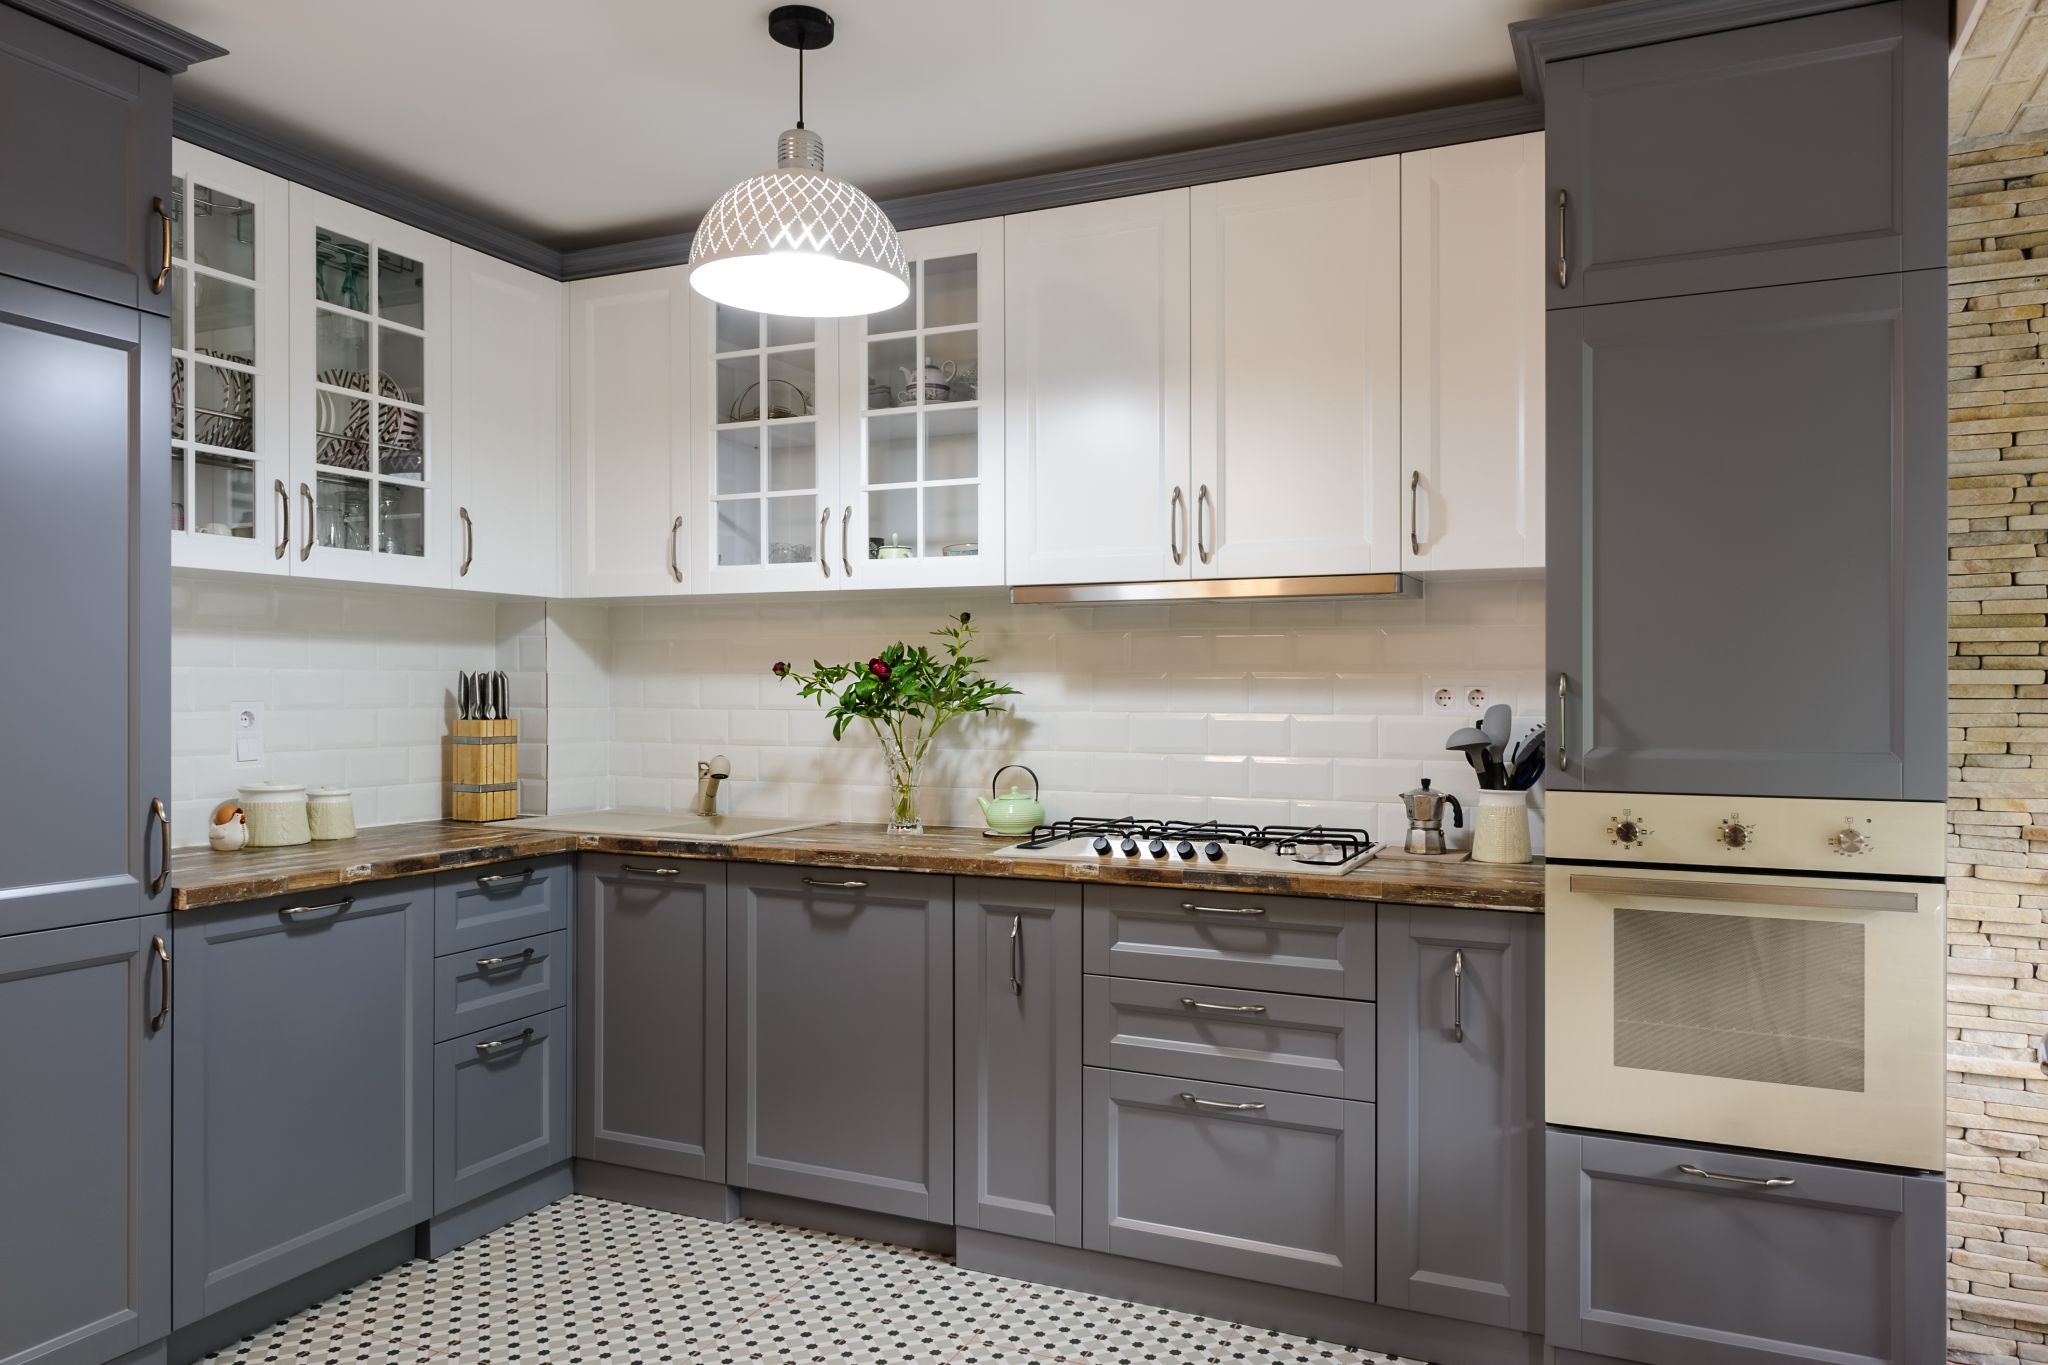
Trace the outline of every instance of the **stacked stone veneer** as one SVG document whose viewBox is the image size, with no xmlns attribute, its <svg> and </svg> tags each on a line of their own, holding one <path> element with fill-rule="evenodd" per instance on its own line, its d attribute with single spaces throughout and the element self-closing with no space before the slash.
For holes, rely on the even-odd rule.
<svg viewBox="0 0 2048 1365">
<path fill-rule="evenodd" d="M 2033 1050 L 2048 1028 L 2048 599 L 2048 211 L 2048 140 L 1956 153 L 1950 160 L 1950 785 L 1948 1053 L 1950 1349 L 1956 1360 L 2048 1360 L 2048 1079 Z"/>
</svg>

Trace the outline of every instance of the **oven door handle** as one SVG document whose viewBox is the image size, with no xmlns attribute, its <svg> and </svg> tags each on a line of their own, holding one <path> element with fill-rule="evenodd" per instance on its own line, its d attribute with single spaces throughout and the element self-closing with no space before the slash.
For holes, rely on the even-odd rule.
<svg viewBox="0 0 2048 1365">
<path fill-rule="evenodd" d="M 1780 883 L 1763 884 L 1573 873 L 1569 879 L 1569 890 L 1605 896 L 1638 896 L 1784 906 L 1830 910 L 1916 913 L 1922 904 L 1917 892 L 1841 888 L 1836 886 Z"/>
</svg>

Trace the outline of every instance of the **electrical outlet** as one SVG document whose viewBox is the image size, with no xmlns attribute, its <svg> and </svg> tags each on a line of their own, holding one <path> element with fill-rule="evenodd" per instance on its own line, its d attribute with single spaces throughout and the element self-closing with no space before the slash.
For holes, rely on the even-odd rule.
<svg viewBox="0 0 2048 1365">
<path fill-rule="evenodd" d="M 1489 684 L 1467 680 L 1461 681 L 1430 679 L 1424 683 L 1424 698 L 1427 709 L 1433 712 L 1460 715 L 1484 713 L 1492 699 Z"/>
<path fill-rule="evenodd" d="M 236 767 L 258 767 L 264 760 L 264 704 L 259 702 L 239 702 L 230 704 L 230 759 Z"/>
</svg>

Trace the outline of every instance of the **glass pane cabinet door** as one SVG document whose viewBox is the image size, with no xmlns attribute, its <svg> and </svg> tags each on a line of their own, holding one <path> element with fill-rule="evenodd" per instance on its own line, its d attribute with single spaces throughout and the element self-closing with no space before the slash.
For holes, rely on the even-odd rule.
<svg viewBox="0 0 2048 1365">
<path fill-rule="evenodd" d="M 171 477 L 173 565 L 280 573 L 288 571 L 288 410 L 286 399 L 288 187 L 282 180 L 181 142 L 174 144 L 171 298 Z"/>
<path fill-rule="evenodd" d="M 912 264 L 912 293 L 893 311 L 847 321 L 848 490 L 853 534 L 849 581 L 852 586 L 997 584 L 1003 582 L 1002 511 L 1002 228 L 999 221 L 916 230 L 901 235 Z"/>
<path fill-rule="evenodd" d="M 362 581 L 442 584 L 449 580 L 448 538 L 439 513 L 448 483 L 439 433 L 448 404 L 450 254 L 445 241 L 300 187 L 293 188 L 293 403 L 294 513 L 302 520 L 295 541 L 293 573 Z"/>
<path fill-rule="evenodd" d="M 836 351 L 833 323 L 744 312 L 692 295 L 698 449 L 699 527 L 692 539 L 701 570 L 694 580 L 698 591 L 816 590 L 838 586 L 841 577 L 840 536 L 851 531 L 838 520 L 836 433 L 829 421 Z"/>
</svg>

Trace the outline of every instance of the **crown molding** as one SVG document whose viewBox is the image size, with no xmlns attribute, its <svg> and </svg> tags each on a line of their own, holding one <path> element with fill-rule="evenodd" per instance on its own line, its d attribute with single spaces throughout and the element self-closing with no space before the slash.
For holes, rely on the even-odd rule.
<svg viewBox="0 0 2048 1365">
<path fill-rule="evenodd" d="M 190 33 L 111 0 L 5 0 L 15 8 L 26 11 L 152 67 L 174 74 L 185 71 L 189 66 L 225 55 L 228 50 Z"/>
<path fill-rule="evenodd" d="M 1790 19 L 1869 4 L 1874 0 L 1617 0 L 1607 4 L 1544 18 L 1519 21 L 1508 26 L 1524 97 L 1540 102 L 1543 97 L 1543 71 L 1548 62 Z"/>
</svg>

